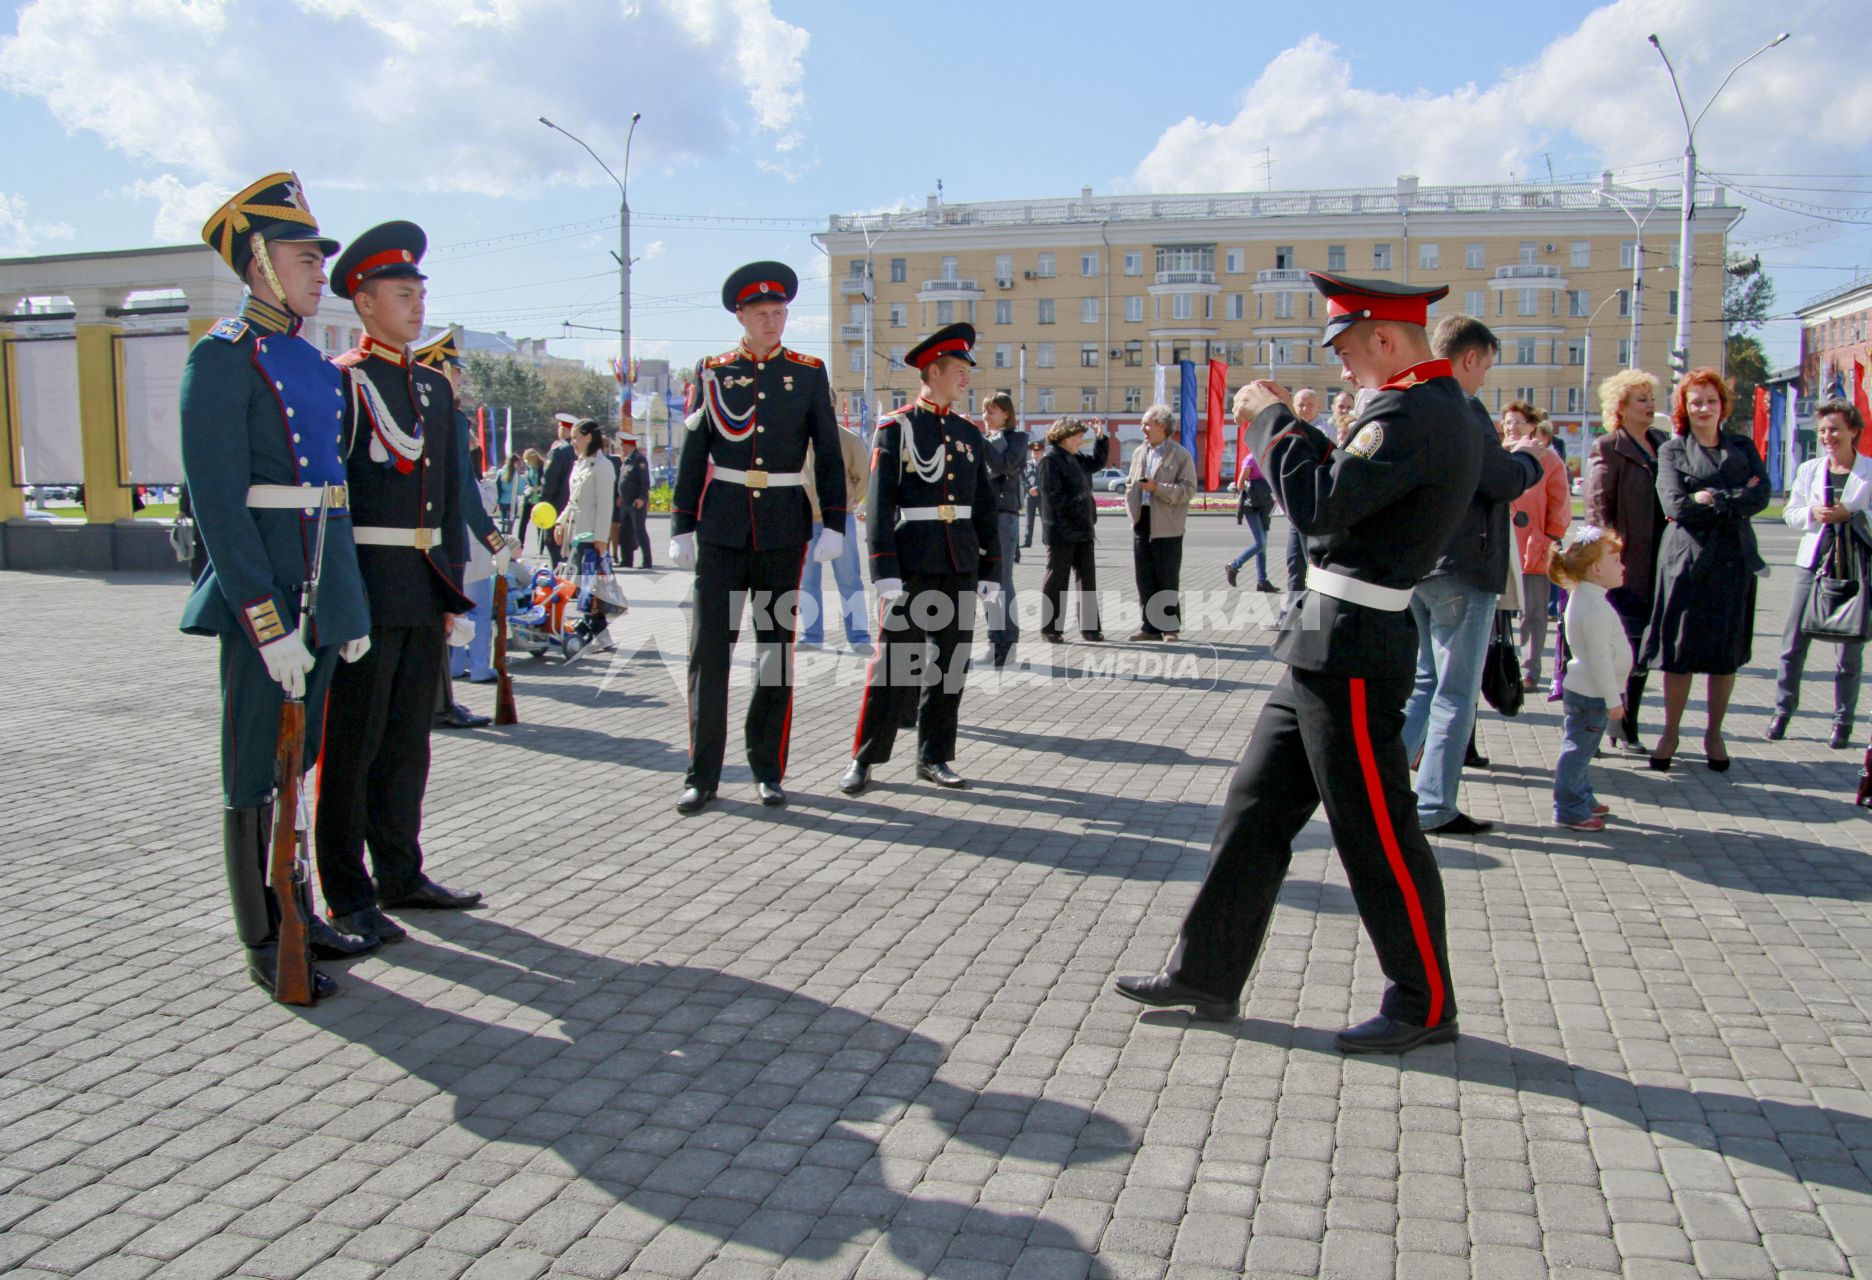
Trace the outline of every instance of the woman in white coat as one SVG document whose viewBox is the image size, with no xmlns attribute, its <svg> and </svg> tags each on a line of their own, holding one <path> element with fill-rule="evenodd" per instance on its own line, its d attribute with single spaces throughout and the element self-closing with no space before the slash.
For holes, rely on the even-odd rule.
<svg viewBox="0 0 1872 1280">
<path fill-rule="evenodd" d="M 1820 455 L 1799 465 L 1783 513 L 1788 526 L 1804 534 L 1797 550 L 1793 601 L 1784 634 L 1777 679 L 1775 709 L 1765 735 L 1770 740 L 1781 740 L 1798 705 L 1799 687 L 1810 638 L 1800 631 L 1800 617 L 1816 573 L 1822 533 L 1828 525 L 1840 524 L 1872 506 L 1872 460 L 1858 454 L 1857 445 L 1864 424 L 1856 408 L 1842 399 L 1821 403 L 1814 412 Z M 1835 677 L 1835 710 L 1829 745 L 1836 750 L 1850 742 L 1860 686 L 1863 643 L 1841 643 Z"/>
<path fill-rule="evenodd" d="M 569 658 L 583 645 L 596 639 L 609 648 L 604 607 L 590 584 L 600 577 L 608 577 L 611 569 L 608 553 L 616 538 L 617 514 L 615 508 L 618 466 L 605 450 L 606 436 L 603 426 L 591 419 L 583 419 L 575 426 L 572 439 L 576 459 L 570 475 L 568 500 L 553 530 L 554 539 L 564 552 L 561 574 L 578 582 L 586 617 L 578 624 L 574 637 L 579 646 L 568 646 Z"/>
</svg>

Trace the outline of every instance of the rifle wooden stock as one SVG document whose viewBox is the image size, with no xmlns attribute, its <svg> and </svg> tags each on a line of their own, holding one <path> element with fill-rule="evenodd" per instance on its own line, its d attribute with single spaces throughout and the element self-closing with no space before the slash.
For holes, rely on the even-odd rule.
<svg viewBox="0 0 1872 1280">
<path fill-rule="evenodd" d="M 492 642 L 493 662 L 497 675 L 497 690 L 494 722 L 497 726 L 519 724 L 512 682 L 507 666 L 507 606 L 508 584 L 506 573 L 497 574 L 493 592 L 492 609 L 495 629 Z"/>
<path fill-rule="evenodd" d="M 290 699 L 282 702 L 276 751 L 274 827 L 268 876 L 279 913 L 278 939 L 274 993 L 277 1003 L 302 1006 L 314 1004 L 312 958 L 310 953 L 307 924 L 296 882 L 300 835 L 295 824 L 300 805 L 301 774 L 306 726 L 304 702 Z"/>
</svg>

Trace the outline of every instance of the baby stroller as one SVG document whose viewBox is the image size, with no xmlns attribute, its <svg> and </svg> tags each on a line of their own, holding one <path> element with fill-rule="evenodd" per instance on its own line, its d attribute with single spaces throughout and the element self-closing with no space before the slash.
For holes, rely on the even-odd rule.
<svg viewBox="0 0 1872 1280">
<path fill-rule="evenodd" d="M 535 658 L 544 658 L 550 653 L 567 662 L 575 658 L 584 641 L 573 642 L 565 626 L 565 606 L 577 598 L 576 584 L 559 577 L 548 567 L 528 568 L 517 563 L 509 571 L 509 612 L 507 621 L 510 644 Z"/>
</svg>

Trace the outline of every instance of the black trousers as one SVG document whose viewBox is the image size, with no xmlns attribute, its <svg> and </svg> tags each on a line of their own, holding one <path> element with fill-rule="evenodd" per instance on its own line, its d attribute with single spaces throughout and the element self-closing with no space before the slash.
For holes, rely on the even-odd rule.
<svg viewBox="0 0 1872 1280">
<path fill-rule="evenodd" d="M 698 542 L 688 667 L 690 757 L 684 785 L 714 790 L 719 784 L 725 751 L 732 649 L 738 638 L 744 608 L 752 608 L 756 642 L 755 682 L 744 730 L 749 763 L 756 781 L 780 784 L 785 772 L 793 698 L 793 645 L 797 623 L 797 601 L 807 546 L 755 550 Z"/>
<path fill-rule="evenodd" d="M 620 528 L 620 541 L 624 544 L 616 558 L 623 567 L 635 567 L 636 552 L 641 549 L 644 568 L 653 568 L 651 543 L 647 525 L 647 508 L 628 507 L 621 510 L 619 522 Z"/>
<path fill-rule="evenodd" d="M 332 681 L 326 716 L 327 731 L 319 770 L 315 841 L 319 877 L 330 913 L 343 914 L 413 891 L 423 878 L 423 856 L 419 841 L 423 802 L 430 766 L 430 735 L 445 643 L 442 622 L 438 620 L 417 626 L 372 628 L 370 649 L 357 663 L 341 665 Z M 367 847 L 374 876 L 364 868 Z"/>
<path fill-rule="evenodd" d="M 1064 629 L 1064 596 L 1069 576 L 1076 576 L 1079 592 L 1081 632 L 1087 634 L 1101 630 L 1097 597 L 1095 543 L 1090 540 L 1071 542 L 1054 539 L 1047 545 L 1047 562 L 1042 584 L 1043 604 L 1041 627 L 1043 633 L 1060 634 Z"/>
<path fill-rule="evenodd" d="M 221 768 L 224 806 L 243 809 L 268 802 L 275 790 L 275 760 L 284 690 L 269 676 L 257 649 L 243 634 L 220 635 L 219 667 L 221 694 Z M 307 679 L 305 696 L 306 728 L 302 768 L 309 769 L 317 760 L 321 745 L 328 689 L 339 662 L 336 644 L 314 649 L 315 664 Z"/>
<path fill-rule="evenodd" d="M 889 761 L 899 727 L 908 728 L 914 707 L 919 763 L 947 763 L 954 760 L 960 701 L 965 683 L 976 609 L 975 574 L 918 575 L 914 573 L 905 578 L 906 594 L 885 603 L 880 609 L 878 650 L 869 662 L 853 752 L 855 761 L 868 766 Z"/>
<path fill-rule="evenodd" d="M 1023 546 L 1032 546 L 1035 525 L 1040 513 L 1039 499 L 1030 495 L 1028 499 L 1025 514 L 1025 530 Z M 1042 526 L 1043 544 L 1045 540 L 1044 533 L 1044 526 Z"/>
<path fill-rule="evenodd" d="M 1139 521 L 1133 526 L 1134 571 L 1142 619 L 1141 630 L 1153 636 L 1180 631 L 1180 572 L 1183 549 L 1183 537 L 1151 537 L 1151 506 L 1141 508 Z"/>
<path fill-rule="evenodd" d="M 1286 592 L 1291 596 L 1305 589 L 1307 564 L 1304 537 L 1291 520 L 1286 549 Z"/>
<path fill-rule="evenodd" d="M 1419 1026 L 1441 1025 L 1457 1016 L 1447 960 L 1444 899 L 1439 870 L 1419 824 L 1402 741 L 1403 709 L 1414 681 L 1409 677 L 1373 680 L 1291 670 L 1270 695 L 1226 795 L 1206 878 L 1188 913 L 1167 970 L 1179 980 L 1223 998 L 1237 996 L 1246 984 L 1266 935 L 1292 854 L 1292 841 L 1322 802 L 1361 918 L 1390 984 L 1381 1005 L 1384 1015 Z"/>
</svg>

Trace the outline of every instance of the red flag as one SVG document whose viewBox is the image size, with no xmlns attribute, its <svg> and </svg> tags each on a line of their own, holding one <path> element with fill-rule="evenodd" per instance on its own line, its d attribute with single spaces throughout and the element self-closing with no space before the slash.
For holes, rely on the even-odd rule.
<svg viewBox="0 0 1872 1280">
<path fill-rule="evenodd" d="M 1757 454 L 1765 459 L 1769 424 L 1769 394 L 1765 386 L 1756 386 L 1754 394 L 1753 417 L 1753 435 Z"/>
<path fill-rule="evenodd" d="M 488 464 L 488 456 L 486 444 L 486 405 L 477 406 L 476 415 L 477 442 L 481 453 L 484 467 Z"/>
<path fill-rule="evenodd" d="M 1212 359 L 1208 363 L 1208 382 L 1207 413 L 1205 426 L 1203 484 L 1205 490 L 1213 492 L 1221 489 L 1221 467 L 1226 416 L 1227 365 L 1222 361 Z"/>
<path fill-rule="evenodd" d="M 1872 404 L 1868 404 L 1868 370 L 1865 362 L 1856 357 L 1853 361 L 1853 403 L 1860 413 L 1862 421 L 1872 419 Z M 1858 450 L 1863 456 L 1872 457 L 1872 432 L 1861 431 Z"/>
</svg>

